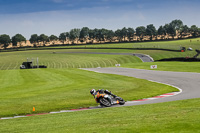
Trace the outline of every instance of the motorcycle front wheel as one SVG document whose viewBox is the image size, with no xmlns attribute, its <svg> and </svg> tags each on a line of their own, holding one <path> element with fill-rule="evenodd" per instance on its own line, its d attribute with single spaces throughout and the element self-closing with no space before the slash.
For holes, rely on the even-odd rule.
<svg viewBox="0 0 200 133">
<path fill-rule="evenodd" d="M 101 106 L 102 105 L 106 107 L 110 107 L 111 105 L 110 101 L 108 99 L 104 98 L 100 98 L 99 101 Z"/>
</svg>

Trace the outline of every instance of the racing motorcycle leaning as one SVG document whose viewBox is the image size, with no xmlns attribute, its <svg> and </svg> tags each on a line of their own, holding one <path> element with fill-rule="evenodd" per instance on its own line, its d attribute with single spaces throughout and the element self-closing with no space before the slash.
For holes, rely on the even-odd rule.
<svg viewBox="0 0 200 133">
<path fill-rule="evenodd" d="M 125 102 L 122 98 L 117 96 L 113 94 L 107 90 L 105 90 L 103 94 L 101 91 L 97 91 L 95 97 L 97 103 L 100 103 L 100 106 L 105 107 L 109 107 L 113 105 L 119 104 L 120 105 L 124 105 L 125 103 Z"/>
</svg>

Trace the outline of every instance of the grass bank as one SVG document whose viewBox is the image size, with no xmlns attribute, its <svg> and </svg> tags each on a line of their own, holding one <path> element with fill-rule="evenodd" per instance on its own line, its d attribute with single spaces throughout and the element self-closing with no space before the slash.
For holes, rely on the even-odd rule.
<svg viewBox="0 0 200 133">
<path fill-rule="evenodd" d="M 54 111 L 64 109 L 70 109 L 82 107 L 97 106 L 95 101 L 89 92 L 92 88 L 99 89 L 107 89 L 113 92 L 113 93 L 122 97 L 126 100 L 132 100 L 150 97 L 169 92 L 178 91 L 175 88 L 161 84 L 150 82 L 150 81 L 123 76 L 97 73 L 83 70 L 75 69 L 34 69 L 32 70 L 1 70 L 0 73 L 0 117 L 34 113 Z M 36 107 L 36 112 L 32 112 L 32 107 Z"/>
<path fill-rule="evenodd" d="M 22 63 L 23 62 L 27 61 L 27 58 L 29 58 L 29 61 L 34 61 L 34 65 L 36 65 L 36 60 L 38 56 L 39 60 L 39 64 L 41 65 L 45 65 L 49 68 L 85 68 L 104 67 L 115 66 L 115 64 L 123 64 L 132 62 L 141 62 L 141 60 L 136 57 L 132 56 L 124 55 L 112 55 L 94 54 L 90 55 L 92 54 L 65 53 L 68 52 L 78 52 L 81 50 L 58 50 L 54 51 L 50 50 L 36 50 L 34 51 L 28 51 L 12 52 L 8 52 L 0 53 L 0 70 L 19 69 L 19 68 Z"/>
<path fill-rule="evenodd" d="M 85 132 L 90 133 L 99 132 L 108 132 L 112 133 L 117 132 L 144 132 L 142 133 L 151 132 L 164 133 L 169 132 L 178 133 L 182 132 L 186 132 L 190 133 L 193 132 L 197 133 L 200 132 L 200 127 L 199 123 L 200 119 L 200 115 L 199 111 L 200 107 L 200 99 L 189 99 L 191 100 L 186 100 L 155 104 L 145 105 L 132 106 L 128 107 L 108 108 L 81 111 L 77 112 L 64 113 L 60 114 L 52 114 L 40 116 L 35 116 L 24 118 L 20 118 L 8 120 L 0 120 L 0 132 L 36 132 L 51 133 L 55 132 L 59 133 L 64 132 Z"/>
</svg>

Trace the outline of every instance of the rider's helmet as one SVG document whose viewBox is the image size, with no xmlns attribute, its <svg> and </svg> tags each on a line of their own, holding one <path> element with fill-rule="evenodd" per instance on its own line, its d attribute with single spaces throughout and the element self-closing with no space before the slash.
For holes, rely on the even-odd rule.
<svg viewBox="0 0 200 133">
<path fill-rule="evenodd" d="M 93 95 L 94 96 L 96 92 L 96 91 L 97 90 L 94 89 L 90 90 L 91 95 Z"/>
</svg>

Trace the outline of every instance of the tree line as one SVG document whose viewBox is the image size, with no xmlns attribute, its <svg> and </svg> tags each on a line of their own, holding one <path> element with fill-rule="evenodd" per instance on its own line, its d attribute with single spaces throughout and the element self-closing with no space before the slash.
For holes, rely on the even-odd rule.
<svg viewBox="0 0 200 133">
<path fill-rule="evenodd" d="M 99 42 L 99 43 L 107 41 L 108 42 L 116 42 L 116 40 L 119 42 L 129 41 L 130 42 L 134 40 L 134 36 L 136 39 L 136 41 L 143 41 L 144 37 L 148 37 L 149 40 L 158 40 L 158 36 L 160 41 L 160 39 L 169 39 L 170 36 L 173 40 L 175 37 L 182 38 L 189 35 L 192 35 L 192 37 L 198 37 L 200 34 L 200 29 L 196 25 L 192 25 L 191 27 L 184 25 L 182 21 L 176 19 L 162 26 L 162 24 L 157 30 L 153 24 L 150 24 L 145 27 L 146 26 L 140 26 L 135 29 L 133 28 L 127 28 L 125 27 L 121 29 L 117 29 L 116 31 L 110 30 L 104 28 L 100 29 L 94 28 L 96 29 L 89 29 L 88 27 L 84 27 L 80 29 L 78 28 L 77 28 L 72 29 L 68 32 L 59 33 L 61 34 L 58 36 L 54 35 L 48 36 L 44 34 L 39 35 L 35 34 L 32 34 L 29 40 L 34 46 L 38 46 L 40 42 L 41 43 L 45 46 L 46 42 L 52 42 L 53 45 L 57 41 L 59 41 L 66 45 L 66 41 L 71 42 L 71 44 L 76 44 L 79 42 L 94 43 L 94 41 Z M 26 42 L 26 38 L 22 35 L 21 34 L 17 34 L 11 38 L 10 37 L 9 35 L 3 34 L 4 35 L 0 35 L 0 44 L 3 44 L 3 47 L 6 49 L 11 42 L 13 46 L 17 46 L 17 44 L 22 45 L 22 42 Z"/>
</svg>

